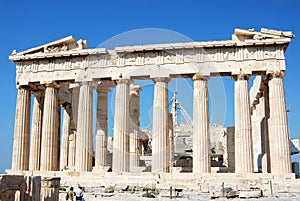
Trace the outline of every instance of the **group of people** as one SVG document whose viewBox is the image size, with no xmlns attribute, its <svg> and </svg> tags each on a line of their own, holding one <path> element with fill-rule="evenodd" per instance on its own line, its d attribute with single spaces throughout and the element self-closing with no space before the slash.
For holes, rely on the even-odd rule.
<svg viewBox="0 0 300 201">
<path fill-rule="evenodd" d="M 67 191 L 66 200 L 69 201 L 82 201 L 84 200 L 83 195 L 83 190 L 81 186 L 79 184 L 77 188 L 74 192 L 74 188 L 72 187 L 71 186 L 68 192 Z"/>
</svg>

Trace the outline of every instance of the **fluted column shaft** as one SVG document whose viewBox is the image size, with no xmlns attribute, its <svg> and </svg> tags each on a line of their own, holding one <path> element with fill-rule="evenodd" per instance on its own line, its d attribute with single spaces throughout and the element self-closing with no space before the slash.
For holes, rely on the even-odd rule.
<svg viewBox="0 0 300 201">
<path fill-rule="evenodd" d="M 174 142 L 174 133 L 173 122 L 173 118 L 171 113 L 169 113 L 168 126 L 169 137 L 168 141 L 169 147 L 169 172 L 173 171 L 172 170 L 173 165 L 174 161 L 174 153 L 175 149 Z"/>
<path fill-rule="evenodd" d="M 77 126 L 78 112 L 79 94 L 79 88 L 81 87 L 75 87 L 73 88 L 72 89 L 72 94 L 71 113 L 72 113 L 70 117 L 71 118 L 70 123 L 70 127 L 69 144 L 69 148 L 68 163 L 68 167 L 73 170 L 74 170 L 75 166 L 76 150 L 76 140 Z"/>
<path fill-rule="evenodd" d="M 55 166 L 58 171 L 60 167 L 60 150 L 61 134 L 60 135 L 61 127 L 61 107 L 58 97 L 57 99 L 57 108 L 56 110 L 57 114 L 56 125 L 57 131 L 57 135 L 56 135 L 58 139 L 56 140 L 55 141 L 54 145 L 56 153 L 57 157 L 56 155 Z"/>
<path fill-rule="evenodd" d="M 57 145 L 60 139 L 59 132 L 58 126 L 59 127 L 58 107 L 57 88 L 50 84 L 46 85 L 43 115 L 42 132 L 41 153 L 40 170 L 45 171 L 55 171 L 59 169 L 59 163 L 58 165 L 59 157 L 59 153 L 57 149 Z"/>
<path fill-rule="evenodd" d="M 70 124 L 71 119 L 70 115 L 68 111 L 70 107 L 70 105 L 65 103 L 64 108 L 63 124 L 61 149 L 60 166 L 60 170 L 66 169 L 64 168 L 68 166 L 68 162 L 69 144 L 70 126 Z"/>
<path fill-rule="evenodd" d="M 98 94 L 97 113 L 96 132 L 96 139 L 95 160 L 95 166 L 98 167 L 103 167 L 107 166 L 107 147 L 108 127 L 107 121 L 108 119 L 108 95 L 109 89 L 99 89 L 97 90 Z"/>
<path fill-rule="evenodd" d="M 277 72 L 270 74 L 269 87 L 269 97 L 270 117 L 268 122 L 269 134 L 270 159 L 271 165 L 271 173 L 279 174 L 286 173 L 291 173 L 291 162 L 290 153 L 289 136 L 287 116 L 286 105 L 284 90 L 283 80 L 284 74 L 281 72 Z"/>
<path fill-rule="evenodd" d="M 116 93 L 115 104 L 114 128 L 113 153 L 113 159 L 112 168 L 114 172 L 129 172 L 129 142 L 130 125 L 129 102 L 129 93 L 130 87 L 129 89 L 130 80 L 125 79 L 121 79 L 117 81 Z"/>
<path fill-rule="evenodd" d="M 12 157 L 12 170 L 28 170 L 29 166 L 29 154 L 30 132 L 30 92 L 28 87 L 20 87 L 18 90 L 18 94 L 16 108 L 15 122 L 14 133 L 13 156 Z"/>
<path fill-rule="evenodd" d="M 140 97 L 139 95 L 141 88 L 140 86 L 136 86 L 132 85 L 131 87 L 130 94 L 130 168 L 134 167 L 138 167 L 139 165 L 140 156 L 142 152 L 142 148 L 140 136 L 140 123 L 139 119 L 140 113 Z"/>
<path fill-rule="evenodd" d="M 153 112 L 152 145 L 152 172 L 167 172 L 169 164 L 169 149 L 167 146 L 169 136 L 168 125 L 168 86 L 169 78 L 154 78 L 154 97 Z"/>
<path fill-rule="evenodd" d="M 76 156 L 75 158 L 76 150 L 76 131 L 72 131 L 69 136 L 68 153 L 68 165 L 69 169 L 74 169 L 75 167 L 75 160 Z"/>
<path fill-rule="evenodd" d="M 235 173 L 253 173 L 253 155 L 251 127 L 250 101 L 249 96 L 248 83 L 249 75 L 239 74 L 241 75 L 234 76 L 235 82 L 234 87 L 235 85 Z"/>
<path fill-rule="evenodd" d="M 91 171 L 92 169 L 92 109 L 93 103 L 92 88 L 89 82 L 84 82 L 80 87 L 79 97 L 78 112 L 77 130 L 76 141 L 76 154 L 75 165 L 76 171 Z"/>
<path fill-rule="evenodd" d="M 193 77 L 194 85 L 194 107 L 193 116 L 194 120 L 193 143 L 193 173 L 207 173 L 211 172 L 211 167 L 210 144 L 209 121 L 208 98 L 208 89 L 207 85 L 208 77 L 203 77 L 197 74 Z"/>
<path fill-rule="evenodd" d="M 44 94 L 40 91 L 35 91 L 34 94 L 33 112 L 32 117 L 32 123 L 31 142 L 30 149 L 29 166 L 29 170 L 39 170 L 40 168 L 41 147 L 42 126 L 43 110 L 44 98 Z"/>
<path fill-rule="evenodd" d="M 270 173 L 270 159 L 269 140 L 268 128 L 269 110 L 268 86 L 266 83 L 265 86 L 263 90 L 263 95 L 261 98 L 261 103 L 262 101 L 265 116 L 264 117 L 262 120 L 261 125 L 262 131 L 261 131 L 262 155 L 262 172 L 265 173 Z"/>
</svg>

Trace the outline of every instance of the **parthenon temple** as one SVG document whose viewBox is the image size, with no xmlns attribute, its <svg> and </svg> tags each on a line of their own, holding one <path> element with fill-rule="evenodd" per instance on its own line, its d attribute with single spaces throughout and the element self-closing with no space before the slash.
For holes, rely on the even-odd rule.
<svg viewBox="0 0 300 201">
<path fill-rule="evenodd" d="M 290 32 L 284 32 L 262 28 L 260 31 L 235 29 L 231 40 L 140 45 L 116 47 L 112 50 L 101 48 L 88 49 L 86 40 L 76 40 L 70 36 L 22 52 L 13 51 L 9 59 L 16 64 L 16 85 L 18 90 L 15 119 L 13 153 L 11 170 L 7 170 L 8 174 L 17 174 L 47 176 L 60 176 L 62 182 L 69 182 L 84 177 L 96 180 L 102 178 L 101 182 L 108 181 L 110 177 L 119 182 L 126 177 L 128 183 L 137 178 L 155 178 L 155 181 L 165 178 L 160 184 L 175 178 L 181 179 L 187 183 L 187 176 L 197 185 L 207 182 L 212 182 L 230 177 L 239 178 L 273 178 L 294 178 L 292 171 L 291 153 L 284 85 L 286 71 L 285 52 L 294 35 Z M 213 171 L 210 133 L 208 83 L 211 77 L 224 76 L 231 77 L 234 84 L 234 126 L 225 132 L 231 132 L 231 138 L 227 138 L 227 152 L 233 146 L 232 154 L 227 153 L 228 166 L 225 172 Z M 186 174 L 176 170 L 174 140 L 176 138 L 173 117 L 169 110 L 168 83 L 175 78 L 191 79 L 193 83 L 192 149 L 190 153 L 192 160 L 191 171 Z M 142 87 L 133 84 L 137 80 L 152 80 L 154 85 L 152 128 L 150 137 L 140 129 L 140 101 L 139 97 Z M 114 107 L 113 139 L 108 136 L 108 107 Z M 253 143 L 259 144 L 261 160 L 261 169 L 257 170 L 257 156 Z M 149 169 L 142 169 L 140 161 L 148 156 L 150 163 Z M 107 94 L 115 87 L 115 101 L 110 105 Z M 249 80 L 253 76 L 257 77 L 250 92 Z M 109 155 L 108 146 L 111 142 L 113 155 Z M 96 115 L 93 115 L 93 106 L 96 105 Z M 87 185 L 91 181 L 80 179 Z M 151 146 L 146 155 L 146 147 Z M 93 98 L 93 94 L 97 94 L 97 99 Z M 92 126 L 96 121 L 96 129 Z M 253 119 L 254 115 L 260 118 Z"/>
</svg>

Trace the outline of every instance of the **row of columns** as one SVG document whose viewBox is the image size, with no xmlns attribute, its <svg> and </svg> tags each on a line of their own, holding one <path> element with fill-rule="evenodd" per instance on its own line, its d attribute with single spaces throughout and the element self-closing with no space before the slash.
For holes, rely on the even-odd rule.
<svg viewBox="0 0 300 201">
<path fill-rule="evenodd" d="M 30 90 L 25 87 L 19 87 L 16 114 L 12 170 L 25 170 L 30 169 L 35 170 L 54 171 L 59 170 L 59 152 L 60 138 L 59 134 L 60 110 L 57 97 L 57 87 L 52 84 L 47 84 L 44 95 L 36 93 L 34 101 L 31 148 L 29 161 L 29 148 Z M 78 122 L 73 127 L 74 132 L 70 132 L 71 128 L 70 124 L 71 120 L 70 113 L 65 109 L 64 118 L 62 145 L 61 167 L 72 163 L 77 171 L 92 171 L 92 118 L 93 88 L 90 82 L 83 82 L 80 87 L 78 102 L 78 114 L 73 116 L 73 122 Z M 130 111 L 130 101 L 134 94 L 130 94 L 130 79 L 121 79 L 117 81 L 116 92 L 114 124 L 113 159 L 112 169 L 116 172 L 129 172 L 131 167 L 138 166 L 141 147 L 137 137 L 139 130 L 139 109 L 132 113 Z M 278 72 L 271 75 L 269 82 L 268 101 L 269 99 L 270 117 L 268 122 L 271 169 L 271 173 L 291 173 L 290 161 L 289 142 L 282 73 Z M 154 87 L 153 119 L 152 142 L 152 172 L 170 172 L 173 146 L 170 130 L 168 107 L 168 86 L 169 78 L 154 78 Z M 233 76 L 235 83 L 235 173 L 253 173 L 253 163 L 250 106 L 248 84 L 249 76 L 244 74 Z M 208 77 L 196 73 L 193 77 L 194 85 L 194 133 L 193 156 L 193 173 L 210 173 L 210 148 L 209 125 L 208 92 Z M 95 168 L 106 167 L 107 139 L 107 97 L 108 89 L 98 89 L 98 95 L 96 133 Z M 132 105 L 139 105 L 138 95 L 133 101 Z M 69 138 L 70 144 L 65 143 Z M 76 150 L 76 158 L 73 151 Z M 68 163 L 64 162 L 68 159 Z"/>
<path fill-rule="evenodd" d="M 280 71 L 267 74 L 267 79 L 262 91 L 261 104 L 260 106 L 264 115 L 264 117 L 261 122 L 261 136 L 262 168 L 262 172 L 267 173 L 279 174 L 286 173 L 291 173 L 291 163 L 288 124 L 283 81 L 284 73 Z M 249 76 L 242 74 L 233 77 L 235 81 L 235 173 L 250 173 L 254 172 L 253 162 L 252 131 L 250 107 L 248 87 L 248 82 Z"/>
</svg>

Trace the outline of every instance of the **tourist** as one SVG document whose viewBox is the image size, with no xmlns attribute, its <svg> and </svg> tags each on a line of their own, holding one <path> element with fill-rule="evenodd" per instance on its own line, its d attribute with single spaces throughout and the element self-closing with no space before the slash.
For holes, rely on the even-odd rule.
<svg viewBox="0 0 300 201">
<path fill-rule="evenodd" d="M 75 191 L 76 201 L 80 200 L 81 201 L 83 200 L 83 192 L 82 188 L 78 183 L 78 186 L 76 190 Z"/>
<path fill-rule="evenodd" d="M 68 191 L 66 196 L 66 200 L 71 201 L 69 200 L 73 201 L 74 199 L 75 191 L 74 193 L 74 188 L 72 187 L 70 187 L 69 191 Z"/>
</svg>

